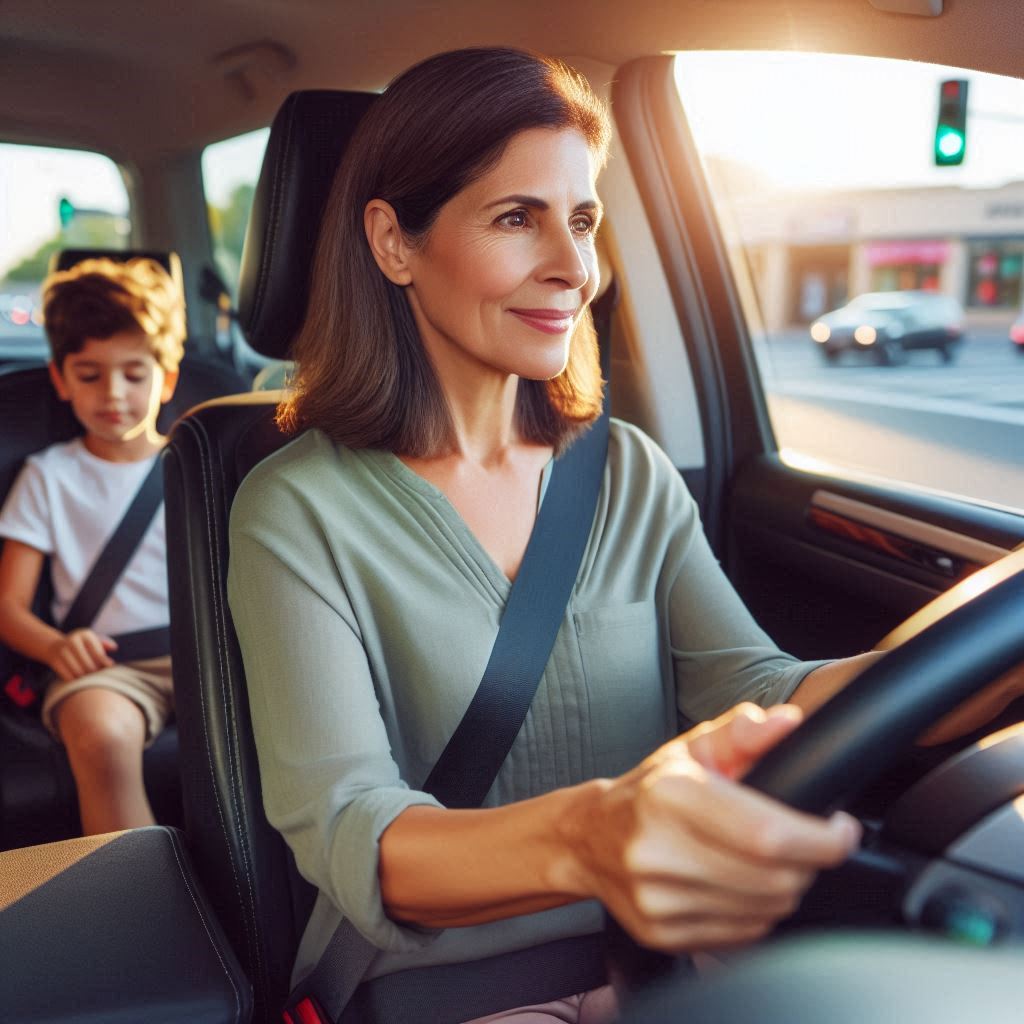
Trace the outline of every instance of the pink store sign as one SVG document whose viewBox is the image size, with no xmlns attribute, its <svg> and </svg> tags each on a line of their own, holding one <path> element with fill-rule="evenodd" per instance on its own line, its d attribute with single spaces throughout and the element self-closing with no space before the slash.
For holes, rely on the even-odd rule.
<svg viewBox="0 0 1024 1024">
<path fill-rule="evenodd" d="M 947 260 L 951 245 L 945 240 L 924 240 L 922 241 L 892 241 L 867 243 L 866 248 L 867 261 L 870 266 L 917 265 L 941 265 Z"/>
</svg>

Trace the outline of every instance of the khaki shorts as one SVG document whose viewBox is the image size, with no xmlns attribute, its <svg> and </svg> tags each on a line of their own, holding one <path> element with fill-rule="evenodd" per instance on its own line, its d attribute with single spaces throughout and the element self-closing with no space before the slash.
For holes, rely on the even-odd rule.
<svg viewBox="0 0 1024 1024">
<path fill-rule="evenodd" d="M 103 688 L 122 694 L 139 707 L 146 721 L 146 747 L 150 746 L 167 723 L 174 707 L 170 655 L 162 657 L 118 664 L 67 682 L 55 680 L 49 684 L 44 696 L 41 713 L 43 723 L 55 738 L 61 740 L 54 723 L 54 711 L 61 702 L 73 693 L 94 688 Z"/>
</svg>

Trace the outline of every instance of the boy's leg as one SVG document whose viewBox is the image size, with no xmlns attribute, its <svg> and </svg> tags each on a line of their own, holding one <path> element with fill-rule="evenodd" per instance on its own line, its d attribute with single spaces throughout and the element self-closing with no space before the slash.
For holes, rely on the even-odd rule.
<svg viewBox="0 0 1024 1024">
<path fill-rule="evenodd" d="M 610 984 L 600 988 L 547 1003 L 511 1009 L 467 1022 L 467 1024 L 614 1024 L 618 1016 L 618 1007 L 616 998 Z"/>
<path fill-rule="evenodd" d="M 98 686 L 72 692 L 54 707 L 54 723 L 67 750 L 78 793 L 83 832 L 90 835 L 154 824 L 154 817 L 144 790 L 142 756 L 147 734 L 146 718 L 139 706 L 121 693 Z"/>
</svg>

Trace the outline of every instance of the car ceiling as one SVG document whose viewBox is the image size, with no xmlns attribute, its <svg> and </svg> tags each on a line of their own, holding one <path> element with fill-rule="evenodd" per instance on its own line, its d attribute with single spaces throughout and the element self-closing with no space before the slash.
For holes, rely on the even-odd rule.
<svg viewBox="0 0 1024 1024">
<path fill-rule="evenodd" d="M 94 148 L 126 162 L 148 162 L 267 124 L 284 96 L 298 88 L 379 89 L 396 72 L 430 53 L 465 45 L 507 44 L 617 66 L 634 57 L 672 49 L 793 49 L 873 54 L 963 65 L 1008 74 L 1021 73 L 1019 0 L 944 0 L 945 13 L 938 18 L 882 13 L 867 0 L 491 0 L 168 0 L 162 3 L 131 0 L 0 0 L 0 137 L 21 142 Z"/>
</svg>

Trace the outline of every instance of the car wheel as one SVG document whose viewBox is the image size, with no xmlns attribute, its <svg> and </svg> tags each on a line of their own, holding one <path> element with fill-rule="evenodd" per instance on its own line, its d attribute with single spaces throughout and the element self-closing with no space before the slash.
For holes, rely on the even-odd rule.
<svg viewBox="0 0 1024 1024">
<path fill-rule="evenodd" d="M 951 364 L 955 359 L 959 348 L 959 344 L 955 342 L 948 342 L 939 346 L 938 350 L 941 361 L 945 364 Z"/>
</svg>

